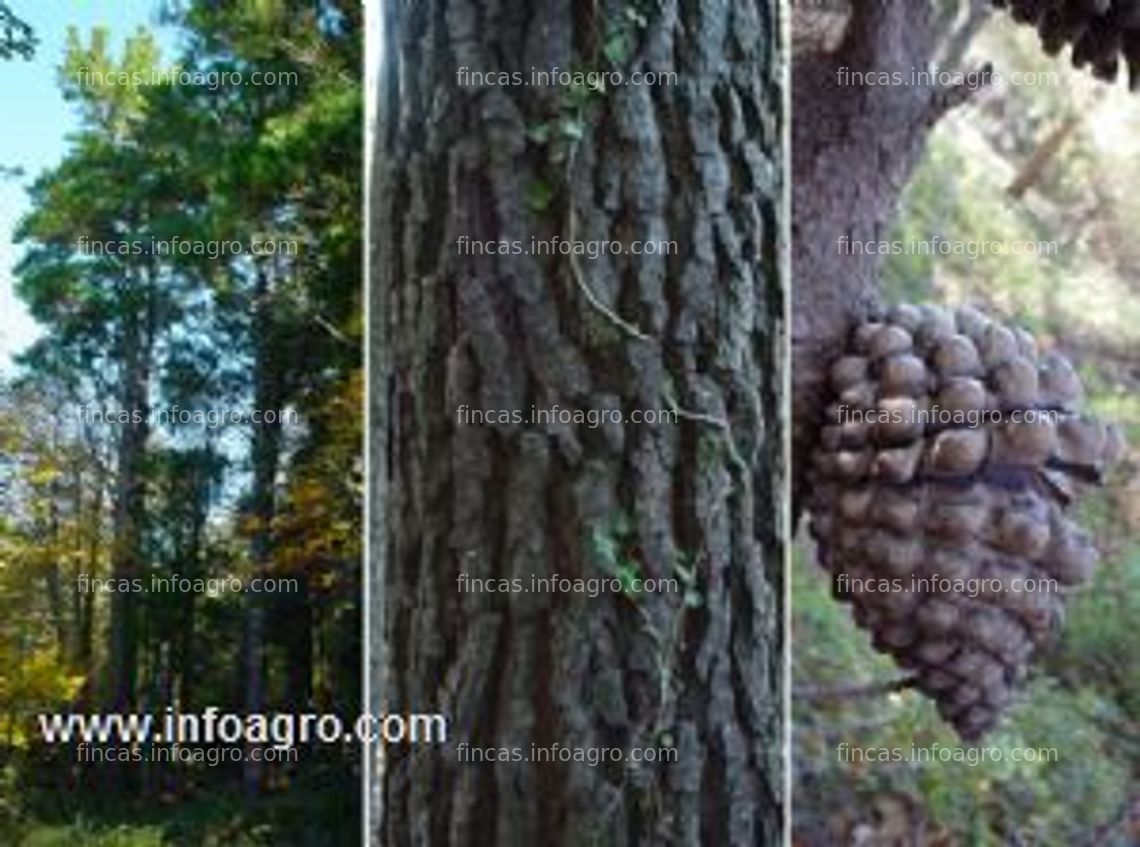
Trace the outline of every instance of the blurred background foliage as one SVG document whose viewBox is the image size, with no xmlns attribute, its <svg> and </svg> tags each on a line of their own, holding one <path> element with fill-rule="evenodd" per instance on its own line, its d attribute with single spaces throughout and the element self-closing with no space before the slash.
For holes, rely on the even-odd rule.
<svg viewBox="0 0 1140 847">
<path fill-rule="evenodd" d="M 902 675 L 853 624 L 848 607 L 836 602 L 803 532 L 796 551 L 793 586 L 795 821 L 799 845 L 1093 845 L 1131 847 L 1140 844 L 1140 500 L 1140 244 L 1133 228 L 1140 220 L 1140 97 L 1128 93 L 1124 81 L 1109 87 L 1042 53 L 1034 31 L 993 13 L 972 42 L 963 65 L 974 68 L 991 61 L 1002 79 L 942 120 L 930 136 L 925 156 L 905 193 L 893 240 L 1056 243 L 1019 254 L 896 255 L 886 258 L 882 283 L 888 301 L 971 302 L 1035 332 L 1043 348 L 1059 350 L 1081 367 L 1091 408 L 1124 429 L 1132 446 L 1107 486 L 1084 499 L 1082 521 L 1096 536 L 1103 557 L 1095 583 L 1072 598 L 1061 639 L 1038 663 L 1016 706 L 982 746 L 1002 749 L 1006 761 L 932 763 L 844 761 L 843 743 L 863 748 L 937 747 L 966 752 L 929 701 L 915 693 L 883 692 L 879 684 Z M 1011 763 L 1007 754 L 1015 748 L 1056 749 L 1056 762 Z M 1013 73 L 1039 73 L 1038 84 L 1012 85 Z"/>
</svg>

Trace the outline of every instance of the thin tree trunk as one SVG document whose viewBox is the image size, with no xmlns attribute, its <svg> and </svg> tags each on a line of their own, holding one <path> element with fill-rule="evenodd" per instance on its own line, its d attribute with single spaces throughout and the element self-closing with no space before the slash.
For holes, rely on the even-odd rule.
<svg viewBox="0 0 1140 847">
<path fill-rule="evenodd" d="M 177 670 L 176 696 L 183 710 L 190 711 L 195 691 L 194 683 L 197 667 L 195 659 L 198 652 L 195 645 L 196 629 L 196 596 L 188 591 L 182 599 L 179 630 L 176 636 L 175 659 L 174 666 Z M 203 536 L 210 504 L 211 468 L 213 457 L 212 451 L 206 451 L 195 471 L 195 484 L 193 488 L 194 510 L 191 521 L 189 542 L 184 560 L 190 564 L 188 576 L 193 579 L 207 575 L 202 565 Z"/>
<path fill-rule="evenodd" d="M 62 549 L 58 499 L 61 495 L 54 485 L 49 491 L 48 546 L 49 553 L 45 566 L 45 579 L 49 610 L 56 639 L 56 644 L 60 659 L 65 664 L 70 662 L 68 630 L 58 554 Z"/>
<path fill-rule="evenodd" d="M 600 5 L 561 0 L 540 3 L 388 2 L 373 240 L 377 240 L 374 368 L 386 454 L 379 457 L 384 584 L 387 672 L 383 703 L 392 712 L 442 712 L 451 722 L 446 746 L 389 746 L 381 845 L 765 845 L 782 843 L 782 573 L 784 561 L 781 346 L 785 285 L 780 266 L 782 106 L 777 4 L 755 0 L 665 0 L 644 11 L 648 23 L 625 32 L 632 46 L 620 69 L 678 73 L 674 86 L 610 86 L 581 105 L 564 87 L 461 87 L 456 69 L 483 71 L 611 67 L 615 31 L 632 26 L 620 8 L 604 18 Z M 601 577 L 616 565 L 662 579 L 697 573 L 689 604 L 678 594 L 462 593 L 460 578 Z M 528 241 L 537 238 L 677 241 L 677 255 L 599 257 L 458 255 L 456 239 Z M 657 410 L 675 405 L 687 410 L 679 422 L 649 425 L 461 424 L 458 410 Z M 672 763 L 461 762 L 460 744 L 531 752 L 531 745 L 582 748 L 676 748 Z"/>
<path fill-rule="evenodd" d="M 95 590 L 89 590 L 82 593 L 76 592 L 77 615 L 76 624 L 78 643 L 76 655 L 79 666 L 89 673 L 93 672 L 92 664 L 94 660 L 94 624 Z M 86 559 L 86 571 L 93 577 L 97 577 L 99 573 L 103 535 L 103 515 L 105 492 L 103 475 L 101 473 L 96 476 L 94 498 Z"/>
<path fill-rule="evenodd" d="M 252 578 L 264 578 L 268 573 L 272 551 L 272 524 L 276 511 L 276 484 L 280 455 L 280 425 L 275 418 L 273 423 L 262 422 L 254 426 L 252 456 L 253 474 L 250 511 L 255 522 L 250 545 Z M 255 350 L 253 403 L 257 410 L 279 410 L 282 396 L 280 362 L 281 353 L 272 302 L 272 285 L 266 269 L 261 267 L 255 292 L 254 344 Z M 266 607 L 264 595 L 248 592 L 244 638 L 245 705 L 247 715 L 259 714 L 265 711 L 265 677 Z M 248 758 L 243 764 L 243 782 L 247 795 L 254 796 L 260 792 L 263 781 L 263 763 Z"/>
<path fill-rule="evenodd" d="M 287 625 L 282 628 L 282 644 L 286 658 L 285 701 L 288 708 L 303 712 L 312 705 L 314 654 L 313 635 L 315 624 L 308 583 L 304 572 L 297 575 L 298 591 L 277 597 L 275 605 Z"/>
</svg>

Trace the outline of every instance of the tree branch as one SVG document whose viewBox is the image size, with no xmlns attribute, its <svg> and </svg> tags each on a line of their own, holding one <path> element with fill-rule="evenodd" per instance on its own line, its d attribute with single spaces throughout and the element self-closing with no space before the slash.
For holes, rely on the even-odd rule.
<svg viewBox="0 0 1140 847">
<path fill-rule="evenodd" d="M 793 698 L 800 699 L 813 703 L 828 701 L 872 698 L 905 690 L 914 686 L 917 681 L 917 676 L 909 675 L 904 677 L 830 688 L 808 687 L 798 687 L 793 690 Z"/>
<path fill-rule="evenodd" d="M 966 79 L 959 84 L 947 86 L 935 91 L 931 100 L 930 119 L 931 123 L 936 122 L 950 111 L 964 104 L 982 90 L 989 87 L 993 68 L 991 63 L 987 63 L 982 67 L 974 71 L 964 73 Z M 975 84 L 975 80 L 981 80 L 981 84 Z"/>
<path fill-rule="evenodd" d="M 992 9 L 989 0 L 969 0 L 970 4 L 965 21 L 955 30 L 951 33 L 942 50 L 942 63 L 948 67 L 959 67 L 971 42 L 989 19 Z"/>
</svg>

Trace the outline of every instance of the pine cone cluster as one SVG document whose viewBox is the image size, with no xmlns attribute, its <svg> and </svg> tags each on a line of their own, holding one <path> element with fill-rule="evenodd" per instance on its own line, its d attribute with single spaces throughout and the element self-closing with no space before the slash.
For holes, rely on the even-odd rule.
<svg viewBox="0 0 1140 847">
<path fill-rule="evenodd" d="M 810 523 L 822 565 L 832 574 L 834 595 L 853 604 L 855 622 L 872 633 L 874 646 L 914 673 L 914 686 L 936 700 L 940 713 L 966 741 L 979 738 L 995 725 L 1033 655 L 1062 624 L 1065 593 L 1090 579 L 1097 556 L 1089 537 L 1065 515 L 1081 483 L 1096 483 L 1122 446 L 1115 431 L 1079 413 L 1082 384 L 1068 361 L 1056 354 L 1040 355 L 1030 333 L 995 322 L 974 309 L 903 305 L 854 329 L 848 350 L 832 364 L 829 383 L 834 394 L 810 469 Z"/>
<path fill-rule="evenodd" d="M 1051 55 L 1058 54 L 1065 45 L 1072 45 L 1072 64 L 1078 68 L 1091 66 L 1092 73 L 1099 78 L 1110 81 L 1116 80 L 1121 56 L 1129 69 L 1129 85 L 1134 90 L 1140 89 L 1140 0 L 992 0 L 996 8 L 1007 8 L 1014 20 L 1035 26 L 1039 32 L 1043 48 Z"/>
</svg>

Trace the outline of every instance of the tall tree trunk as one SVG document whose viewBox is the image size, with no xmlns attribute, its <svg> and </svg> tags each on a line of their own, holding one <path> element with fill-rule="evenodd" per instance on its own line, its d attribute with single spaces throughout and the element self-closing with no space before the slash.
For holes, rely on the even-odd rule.
<svg viewBox="0 0 1140 847">
<path fill-rule="evenodd" d="M 272 602 L 273 615 L 282 622 L 274 629 L 274 640 L 281 648 L 284 658 L 284 706 L 295 711 L 306 711 L 313 703 L 314 643 L 314 630 L 318 624 L 315 614 L 306 573 L 300 570 L 291 576 L 297 579 L 298 590 L 274 596 Z"/>
<path fill-rule="evenodd" d="M 62 495 L 56 485 L 49 489 L 49 513 L 47 531 L 49 553 L 45 565 L 45 579 L 49 610 L 56 639 L 56 645 L 61 663 L 70 663 L 68 630 L 59 560 L 59 554 L 64 548 L 61 533 L 59 514 L 59 500 Z"/>
<path fill-rule="evenodd" d="M 264 578 L 268 573 L 272 552 L 272 524 L 276 511 L 276 481 L 280 457 L 280 425 L 275 417 L 273 423 L 263 422 L 254 425 L 251 456 L 253 471 L 250 511 L 254 524 L 250 545 L 251 563 L 251 578 Z M 254 408 L 262 411 L 280 409 L 282 396 L 280 340 L 274 311 L 272 281 L 265 266 L 259 268 L 255 295 L 254 338 Z M 266 605 L 265 594 L 247 593 L 246 598 L 244 656 L 246 713 L 250 715 L 265 712 L 265 679 Z M 259 794 L 263 780 L 263 763 L 247 757 L 243 765 L 243 781 L 247 795 Z"/>
<path fill-rule="evenodd" d="M 78 576 L 85 570 L 82 558 L 84 554 L 84 544 L 89 528 L 86 524 L 85 495 L 90 486 L 96 484 L 93 478 L 89 484 L 82 464 L 77 458 L 72 470 L 71 512 L 74 529 L 71 545 L 74 554 L 71 558 L 71 567 L 67 569 L 67 577 L 70 588 L 65 603 L 70 623 L 66 635 L 67 640 L 62 653 L 72 673 L 88 673 L 90 669 L 79 660 L 82 648 L 82 593 L 78 589 Z"/>
<path fill-rule="evenodd" d="M 93 667 L 94 655 L 94 627 L 95 591 L 75 592 L 77 645 L 76 655 L 77 666 L 90 673 Z M 93 578 L 99 576 L 100 559 L 102 555 L 105 490 L 105 480 L 102 471 L 95 474 L 95 490 L 91 512 L 88 542 L 86 556 L 86 565 L 76 566 L 82 571 L 84 567 Z"/>
<path fill-rule="evenodd" d="M 197 669 L 196 656 L 200 652 L 195 645 L 196 631 L 196 597 L 193 592 L 186 592 L 181 599 L 178 631 L 175 637 L 174 654 L 174 666 L 177 670 L 176 696 L 183 709 L 189 711 L 192 707 L 195 690 L 194 682 Z M 189 565 L 189 578 L 204 578 L 208 575 L 203 567 L 203 538 L 211 500 L 211 469 L 214 456 L 210 450 L 204 453 L 200 463 L 196 468 L 192 493 L 194 505 L 189 528 L 189 538 L 184 559 Z"/>
<path fill-rule="evenodd" d="M 149 398 L 152 344 L 154 323 L 149 294 L 143 294 L 144 305 L 125 319 L 119 352 L 122 372 L 121 396 L 123 409 L 132 414 L 131 420 L 122 425 L 117 450 L 117 475 L 113 514 L 111 572 L 112 579 L 131 581 L 142 573 L 142 522 L 145 509 L 144 462 L 149 429 Z M 111 705 L 115 711 L 133 711 L 136 699 L 138 674 L 138 599 L 133 591 L 115 590 L 111 597 L 111 610 L 109 662 Z M 149 271 L 140 270 L 138 284 L 149 290 L 152 283 Z"/>
<path fill-rule="evenodd" d="M 386 533 L 379 539 L 387 633 L 387 711 L 444 713 L 451 722 L 446 746 L 389 747 L 381 843 L 406 845 L 773 844 L 782 843 L 782 685 L 783 487 L 782 344 L 785 283 L 780 266 L 783 97 L 777 4 L 763 0 L 673 0 L 613 7 L 563 0 L 485 4 L 467 0 L 390 1 L 386 13 L 373 237 L 380 245 L 375 267 L 373 391 L 382 401 L 378 488 Z M 680 594 L 460 593 L 458 578 L 603 577 L 616 563 L 647 577 L 682 578 L 691 564 L 697 576 L 688 604 Z M 456 69 L 483 71 L 613 67 L 678 73 L 675 85 L 609 87 L 584 101 L 562 87 L 462 87 Z M 532 237 L 595 240 L 675 239 L 678 255 L 586 257 L 458 254 L 456 239 L 528 241 Z M 461 743 L 531 752 L 531 745 L 621 749 L 676 747 L 677 762 L 643 764 L 461 762 L 456 751 Z M 685 410 L 675 425 L 460 424 L 458 410 L 658 410 L 675 404 Z"/>
</svg>

